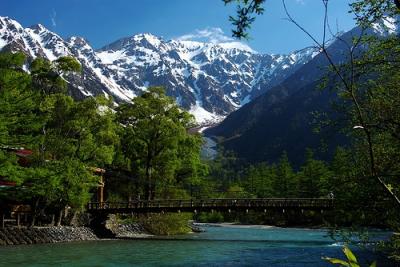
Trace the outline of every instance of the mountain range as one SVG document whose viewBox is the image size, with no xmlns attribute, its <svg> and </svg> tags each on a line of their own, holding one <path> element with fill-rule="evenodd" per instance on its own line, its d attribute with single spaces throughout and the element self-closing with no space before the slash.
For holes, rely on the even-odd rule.
<svg viewBox="0 0 400 267">
<path fill-rule="evenodd" d="M 259 162 L 266 161 L 271 163 L 276 162 L 285 151 L 294 166 L 299 166 L 303 163 L 307 149 L 312 149 L 318 159 L 330 160 L 337 146 L 344 146 L 349 143 L 347 138 L 338 127 L 343 127 L 345 122 L 342 112 L 334 107 L 347 104 L 337 96 L 335 87 L 341 85 L 336 74 L 331 71 L 331 63 L 337 66 L 350 61 L 350 50 L 354 41 L 360 36 L 377 36 L 381 38 L 393 34 L 399 34 L 400 27 L 395 20 L 388 18 L 379 23 L 374 24 L 372 28 L 364 30 L 358 27 L 340 35 L 337 39 L 331 41 L 327 49 L 327 53 L 330 57 L 330 63 L 327 58 L 322 52 L 303 65 L 281 83 L 271 88 L 265 93 L 229 115 L 219 124 L 205 131 L 206 136 L 219 140 L 219 145 L 230 151 L 249 162 Z M 367 47 L 361 45 L 354 52 L 354 56 L 360 55 Z M 344 77 L 349 70 L 339 67 Z M 324 125 L 320 121 L 328 120 L 331 122 Z"/>
<path fill-rule="evenodd" d="M 118 103 L 130 100 L 151 86 L 165 86 L 168 95 L 174 97 L 179 105 L 194 114 L 199 124 L 208 125 L 220 122 L 217 126 L 207 129 L 205 135 L 218 141 L 218 145 L 235 152 L 239 157 L 251 162 L 267 161 L 275 162 L 285 150 L 291 161 L 299 166 L 307 148 L 315 149 L 319 158 L 328 158 L 336 146 L 346 143 L 346 138 L 335 129 L 326 129 L 319 134 L 315 134 L 315 114 L 333 114 L 330 104 L 338 99 L 335 92 L 331 90 L 317 90 L 330 67 L 326 57 L 313 46 L 285 55 L 273 55 L 256 53 L 248 46 L 238 42 L 210 43 L 181 40 L 168 40 L 146 33 L 120 39 L 99 49 L 94 49 L 84 38 L 78 37 L 63 38 L 39 24 L 24 29 L 18 22 L 7 17 L 0 17 L 0 51 L 23 51 L 28 57 L 28 61 L 40 56 L 51 60 L 67 55 L 75 57 L 81 63 L 83 70 L 82 74 L 65 77 L 69 85 L 69 92 L 77 98 L 99 95 L 111 96 Z M 358 36 L 362 29 L 356 27 L 329 42 L 328 52 L 334 63 L 342 63 L 348 61 L 348 49 L 351 45 L 354 36 Z M 388 18 L 375 25 L 365 33 L 385 36 L 398 32 L 399 28 L 394 19 Z M 325 87 L 330 88 L 335 84 L 330 83 Z"/>
<path fill-rule="evenodd" d="M 283 81 L 319 53 L 315 48 L 309 47 L 292 53 L 288 55 L 277 55 L 261 54 L 254 51 L 246 45 L 239 42 L 211 43 L 182 40 L 168 40 L 146 33 L 120 39 L 99 49 L 94 49 L 84 38 L 78 37 L 63 38 L 39 24 L 25 28 L 18 22 L 7 17 L 0 17 L 0 51 L 23 51 L 31 60 L 37 57 L 42 57 L 53 60 L 61 56 L 73 56 L 81 63 L 83 70 L 82 74 L 69 77 L 65 77 L 69 84 L 69 92 L 77 98 L 104 94 L 112 97 L 116 102 L 129 101 L 135 96 L 140 94 L 150 86 L 165 86 L 168 95 L 174 97 L 179 105 L 194 114 L 198 122 L 204 124 L 220 121 L 226 116 Z"/>
</svg>

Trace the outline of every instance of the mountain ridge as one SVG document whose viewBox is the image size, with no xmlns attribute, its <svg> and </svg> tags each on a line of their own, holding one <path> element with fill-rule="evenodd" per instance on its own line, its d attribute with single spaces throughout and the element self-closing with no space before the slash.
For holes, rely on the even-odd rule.
<svg viewBox="0 0 400 267">
<path fill-rule="evenodd" d="M 337 75 L 330 70 L 330 64 L 332 63 L 338 66 L 362 54 L 368 47 L 360 45 L 350 56 L 349 50 L 352 46 L 354 40 L 362 34 L 384 38 L 391 34 L 399 34 L 400 27 L 394 23 L 374 24 L 370 29 L 363 29 L 356 27 L 342 35 L 327 46 L 327 52 L 331 58 L 330 62 L 324 54 L 319 54 L 303 65 L 285 80 L 262 95 L 227 116 L 220 124 L 205 130 L 205 135 L 219 141 L 218 145 L 227 150 L 232 151 L 241 159 L 251 163 L 266 161 L 272 163 L 276 163 L 284 151 L 295 166 L 301 166 L 307 149 L 312 149 L 317 157 L 324 160 L 330 160 L 337 146 L 348 144 L 348 139 L 337 127 L 334 123 L 327 125 L 317 133 L 315 128 L 320 126 L 313 122 L 320 121 L 313 114 L 329 115 L 328 119 L 335 119 L 335 122 L 344 123 L 343 114 L 332 108 L 332 102 L 338 104 L 346 104 L 336 94 L 335 86 L 340 85 Z M 346 69 L 339 66 L 338 70 L 345 76 Z M 323 91 L 320 87 L 323 82 Z"/>
<path fill-rule="evenodd" d="M 39 56 L 52 60 L 60 56 L 68 55 L 77 58 L 83 66 L 83 72 L 80 78 L 76 76 L 71 80 L 67 79 L 70 93 L 77 98 L 102 94 L 113 97 L 116 102 L 121 102 L 129 101 L 135 96 L 146 90 L 149 86 L 164 86 L 168 94 L 176 99 L 179 105 L 193 113 L 199 123 L 208 123 L 222 120 L 227 115 L 281 82 L 301 66 L 317 55 L 318 51 L 314 48 L 306 48 L 287 55 L 261 54 L 238 42 L 212 43 L 173 39 L 167 40 L 149 33 L 138 34 L 120 39 L 96 50 L 82 37 L 73 36 L 64 39 L 57 34 L 38 24 L 25 28 L 16 21 L 7 17 L 0 17 L 0 50 L 21 51 L 33 59 Z"/>
</svg>

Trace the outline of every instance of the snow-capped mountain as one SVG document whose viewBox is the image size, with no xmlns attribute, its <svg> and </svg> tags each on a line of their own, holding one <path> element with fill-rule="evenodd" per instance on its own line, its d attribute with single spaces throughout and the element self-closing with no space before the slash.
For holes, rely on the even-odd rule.
<svg viewBox="0 0 400 267">
<path fill-rule="evenodd" d="M 280 82 L 300 66 L 311 59 L 315 54 L 315 50 L 311 48 L 296 52 L 290 55 L 268 55 L 258 54 L 249 48 L 238 43 L 227 43 L 219 44 L 172 40 L 167 41 L 150 34 L 141 34 L 122 39 L 104 47 L 98 51 L 97 55 L 101 58 L 102 62 L 118 72 L 118 78 L 125 77 L 139 78 L 144 89 L 150 85 L 162 85 L 166 87 L 168 94 L 175 97 L 180 105 L 194 113 L 197 117 L 210 118 L 216 115 L 225 115 L 238 108 L 274 85 Z"/>
<path fill-rule="evenodd" d="M 393 34 L 400 34 L 400 16 L 392 17 L 384 16 L 381 20 L 372 24 L 372 31 L 377 34 L 381 36 L 386 37 Z"/>
<path fill-rule="evenodd" d="M 140 34 L 118 40 L 98 50 L 93 49 L 82 37 L 72 37 L 65 40 L 40 24 L 24 29 L 18 22 L 7 17 L 0 17 L 0 50 L 21 51 L 28 55 L 31 59 L 37 57 L 44 57 L 52 61 L 60 56 L 68 55 L 73 56 L 79 60 L 83 68 L 83 74 L 67 77 L 71 94 L 77 97 L 103 94 L 111 96 L 118 102 L 128 101 L 145 90 L 150 86 L 165 86 L 168 95 L 173 96 L 182 107 L 190 111 L 200 123 L 219 120 L 282 81 L 319 53 L 315 48 L 307 48 L 288 55 L 270 55 L 257 53 L 247 46 L 238 42 L 230 42 L 218 44 L 178 40 L 165 40 L 151 34 Z"/>
</svg>

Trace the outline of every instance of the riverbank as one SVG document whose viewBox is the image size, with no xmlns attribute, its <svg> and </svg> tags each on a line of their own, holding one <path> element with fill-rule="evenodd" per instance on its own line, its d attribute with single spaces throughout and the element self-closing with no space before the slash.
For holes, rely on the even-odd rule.
<svg viewBox="0 0 400 267">
<path fill-rule="evenodd" d="M 54 226 L 44 227 L 19 227 L 13 226 L 2 228 L 0 228 L 0 246 L 17 245 L 43 244 L 50 243 L 64 243 L 69 242 L 90 241 L 107 240 L 130 239 L 145 239 L 157 236 L 155 233 L 151 233 L 142 225 L 138 223 L 122 224 L 117 224 L 107 223 L 106 228 L 112 232 L 113 236 L 112 238 L 102 238 L 96 235 L 94 230 L 89 227 L 60 226 L 58 227 Z M 192 231 L 190 232 L 203 232 L 200 226 L 193 222 L 189 222 L 188 226 Z"/>
<path fill-rule="evenodd" d="M 10 227 L 0 228 L 0 246 L 15 245 L 43 244 L 50 243 L 64 243 L 68 242 L 91 241 L 102 240 L 103 238 L 98 237 L 92 229 L 88 227 L 58 226 L 60 227 L 53 226 L 45 227 L 20 227 L 12 226 Z M 111 230 L 114 236 L 112 239 L 135 239 L 146 238 L 154 236 L 148 232 L 139 224 L 129 224 L 125 225 L 119 225 Z"/>
<path fill-rule="evenodd" d="M 86 241 L 129 239 L 142 239 L 153 238 L 161 235 L 149 232 L 144 226 L 139 223 L 121 224 L 108 222 L 107 221 L 106 228 L 112 232 L 113 236 L 112 238 L 104 238 L 97 236 L 94 230 L 89 227 L 56 226 L 42 227 L 19 227 L 13 226 L 0 229 L 0 246 L 11 245 L 41 244 L 50 243 L 60 243 Z M 200 222 L 189 221 L 188 226 L 191 230 L 191 233 L 196 233 L 203 232 L 203 229 L 209 227 L 215 227 L 260 229 L 283 228 L 281 227 L 266 225 L 247 225 L 235 223 L 198 223 Z"/>
<path fill-rule="evenodd" d="M 87 241 L 100 240 L 93 232 L 90 228 L 86 227 L 73 227 L 65 226 L 57 227 L 53 226 L 51 227 L 34 227 L 30 228 L 26 227 L 7 227 L 0 230 L 0 245 L 14 245 L 33 244 L 56 243 L 68 242 L 77 241 Z"/>
</svg>

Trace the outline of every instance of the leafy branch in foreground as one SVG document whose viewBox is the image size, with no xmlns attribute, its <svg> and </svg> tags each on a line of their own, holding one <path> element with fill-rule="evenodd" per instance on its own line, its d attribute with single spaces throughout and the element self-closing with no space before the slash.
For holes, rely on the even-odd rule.
<svg viewBox="0 0 400 267">
<path fill-rule="evenodd" d="M 361 266 L 358 262 L 356 257 L 350 249 L 346 246 L 343 247 L 343 252 L 345 255 L 347 259 L 347 261 L 335 258 L 334 258 L 325 257 L 321 258 L 333 264 L 339 264 L 340 266 L 353 267 L 361 267 Z M 372 267 L 376 267 L 376 262 L 374 262 L 369 266 Z"/>
<path fill-rule="evenodd" d="M 232 30 L 232 35 L 237 38 L 242 38 L 249 39 L 248 31 L 251 27 L 252 24 L 255 20 L 255 16 L 252 14 L 260 15 L 264 13 L 264 9 L 262 6 L 265 0 L 223 0 L 225 4 L 228 4 L 236 1 L 237 5 L 236 17 L 232 16 L 229 17 L 229 21 L 237 28 Z"/>
</svg>

